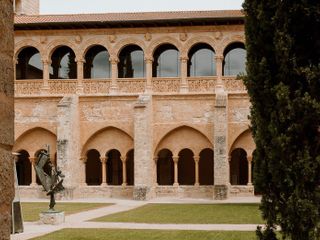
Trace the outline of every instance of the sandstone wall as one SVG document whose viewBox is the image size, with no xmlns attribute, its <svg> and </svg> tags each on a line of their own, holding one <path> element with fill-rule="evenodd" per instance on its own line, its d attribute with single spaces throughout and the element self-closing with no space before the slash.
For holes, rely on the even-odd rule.
<svg viewBox="0 0 320 240">
<path fill-rule="evenodd" d="M 10 0 L 2 0 L 0 4 L 0 116 L 1 120 L 0 129 L 0 201 L 0 239 L 10 239 L 11 213 L 11 204 L 14 196 L 13 177 L 13 159 L 11 151 L 14 140 L 13 131 L 13 66 L 12 62 L 13 56 L 13 2 Z"/>
<path fill-rule="evenodd" d="M 39 0 L 16 0 L 15 3 L 15 10 L 16 14 L 34 15 L 38 15 L 39 13 Z"/>
</svg>

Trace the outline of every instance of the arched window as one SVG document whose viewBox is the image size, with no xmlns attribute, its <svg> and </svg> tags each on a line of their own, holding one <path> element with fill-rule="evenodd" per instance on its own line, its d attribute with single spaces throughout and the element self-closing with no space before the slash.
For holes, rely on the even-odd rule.
<svg viewBox="0 0 320 240">
<path fill-rule="evenodd" d="M 160 185 L 173 185 L 174 181 L 174 165 L 172 157 L 172 153 L 170 150 L 166 149 L 162 149 L 158 154 L 157 167 L 157 183 Z"/>
<path fill-rule="evenodd" d="M 127 184 L 130 185 L 134 185 L 134 151 L 133 149 L 131 150 L 127 153 L 126 166 L 126 170 Z"/>
<path fill-rule="evenodd" d="M 27 47 L 22 50 L 18 55 L 18 62 L 16 65 L 16 79 L 20 80 L 21 79 L 42 79 L 43 77 L 43 65 L 41 59 L 40 53 L 39 52 L 36 48 L 32 47 Z"/>
<path fill-rule="evenodd" d="M 178 169 L 178 183 L 181 185 L 194 185 L 195 181 L 195 163 L 193 157 L 194 154 L 193 153 L 190 149 L 184 149 L 179 152 Z"/>
<path fill-rule="evenodd" d="M 233 150 L 231 154 L 230 169 L 230 181 L 231 185 L 246 185 L 248 182 L 248 166 L 247 155 L 246 151 L 241 148 L 236 148 L 238 149 Z"/>
<path fill-rule="evenodd" d="M 31 183 L 31 167 L 32 167 L 30 162 L 29 157 L 30 156 L 28 152 L 24 150 L 23 150 L 19 152 L 21 154 L 18 156 L 18 160 L 16 163 L 16 167 L 18 182 L 19 185 L 30 185 Z"/>
<path fill-rule="evenodd" d="M 87 159 L 85 167 L 86 177 L 86 183 L 89 185 L 101 185 L 102 181 L 102 164 L 100 160 L 100 154 L 97 150 L 93 149 L 92 149 L 88 151 L 87 155 Z"/>
<path fill-rule="evenodd" d="M 141 78 L 145 76 L 145 70 L 144 55 L 143 51 L 139 46 L 135 45 L 130 45 L 123 48 L 119 55 L 118 72 L 118 77 L 121 78 Z"/>
<path fill-rule="evenodd" d="M 110 56 L 106 48 L 102 47 L 104 46 L 97 45 L 90 48 L 87 52 L 85 56 L 84 71 L 84 78 L 91 78 L 95 79 L 104 78 L 110 78 L 110 72 L 111 74 L 110 66 L 110 62 L 109 60 Z"/>
<path fill-rule="evenodd" d="M 77 77 L 77 65 L 75 61 L 75 55 L 72 49 L 66 46 L 64 46 L 57 48 L 53 53 L 50 60 L 52 61 L 50 69 L 50 79 L 76 79 Z"/>
<path fill-rule="evenodd" d="M 189 60 L 188 61 L 188 76 L 212 76 L 216 75 L 215 53 L 213 49 L 210 45 L 202 43 L 201 43 L 192 47 L 188 55 Z"/>
<path fill-rule="evenodd" d="M 120 158 L 121 155 L 119 151 L 114 149 L 109 151 L 106 157 L 107 157 L 107 183 L 110 185 L 120 185 L 123 183 L 122 170 L 122 162 Z"/>
<path fill-rule="evenodd" d="M 214 154 L 213 150 L 208 148 L 201 151 L 200 155 L 199 168 L 199 181 L 200 185 L 213 185 L 214 183 Z"/>
<path fill-rule="evenodd" d="M 226 48 L 224 52 L 223 73 L 224 76 L 235 76 L 241 73 L 246 73 L 245 67 L 246 59 L 246 52 L 245 47 L 243 43 L 233 43 Z"/>
<path fill-rule="evenodd" d="M 153 77 L 178 77 L 180 74 L 179 53 L 178 49 L 174 46 L 170 44 L 164 44 L 157 48 L 154 54 L 153 59 L 154 57 L 153 66 Z"/>
</svg>

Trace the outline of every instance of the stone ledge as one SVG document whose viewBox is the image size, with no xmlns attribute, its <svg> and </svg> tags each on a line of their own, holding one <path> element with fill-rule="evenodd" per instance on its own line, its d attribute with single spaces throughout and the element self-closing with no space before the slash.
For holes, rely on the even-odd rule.
<svg viewBox="0 0 320 240">
<path fill-rule="evenodd" d="M 57 225 L 61 224 L 65 222 L 65 217 L 64 212 L 56 211 L 52 211 L 48 210 L 47 212 L 42 212 L 39 214 L 40 218 L 39 222 L 40 224 Z"/>
</svg>

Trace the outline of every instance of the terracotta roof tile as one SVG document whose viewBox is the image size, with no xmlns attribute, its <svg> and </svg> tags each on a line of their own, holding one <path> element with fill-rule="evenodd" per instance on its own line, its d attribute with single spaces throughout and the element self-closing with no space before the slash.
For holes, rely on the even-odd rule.
<svg viewBox="0 0 320 240">
<path fill-rule="evenodd" d="M 243 13 L 239 10 L 218 10 L 214 11 L 188 11 L 166 12 L 147 12 L 125 13 L 115 13 L 93 14 L 81 14 L 59 15 L 35 15 L 31 16 L 25 15 L 15 15 L 15 24 L 34 24 L 57 23 L 69 23 L 102 22 L 126 22 L 143 21 L 162 20 L 205 19 L 218 19 L 239 18 L 243 18 Z"/>
</svg>

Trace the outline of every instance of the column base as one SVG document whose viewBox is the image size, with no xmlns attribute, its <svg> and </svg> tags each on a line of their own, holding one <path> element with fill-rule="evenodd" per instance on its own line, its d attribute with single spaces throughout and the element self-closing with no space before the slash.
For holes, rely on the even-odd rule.
<svg viewBox="0 0 320 240">
<path fill-rule="evenodd" d="M 214 196 L 213 196 L 215 200 L 223 200 L 227 199 L 229 194 L 229 190 L 228 185 L 214 185 Z"/>
<path fill-rule="evenodd" d="M 188 93 L 188 89 L 189 91 L 188 86 L 187 84 L 182 84 L 184 85 L 181 85 L 180 89 L 180 93 Z"/>
<path fill-rule="evenodd" d="M 199 183 L 195 183 L 194 185 L 195 187 L 199 187 L 201 185 Z"/>
<path fill-rule="evenodd" d="M 174 183 L 173 185 L 174 187 L 178 187 L 179 185 L 179 183 Z"/>
<path fill-rule="evenodd" d="M 155 197 L 155 193 L 154 188 L 149 187 L 145 186 L 135 186 L 133 190 L 133 199 L 136 200 L 145 201 Z"/>
<path fill-rule="evenodd" d="M 99 186 L 104 187 L 108 186 L 108 184 L 107 183 L 103 183 Z"/>
<path fill-rule="evenodd" d="M 117 86 L 112 86 L 111 84 L 110 89 L 109 91 L 110 95 L 116 95 L 118 92 L 118 90 Z"/>
</svg>

